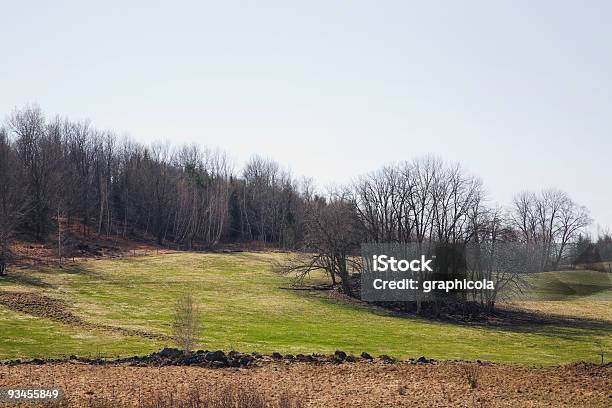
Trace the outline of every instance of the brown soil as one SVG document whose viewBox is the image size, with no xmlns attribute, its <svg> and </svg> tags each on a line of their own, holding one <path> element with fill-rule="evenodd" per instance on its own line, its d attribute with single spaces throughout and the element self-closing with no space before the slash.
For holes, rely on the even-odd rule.
<svg viewBox="0 0 612 408">
<path fill-rule="evenodd" d="M 145 237 L 138 239 L 132 239 L 114 235 L 109 236 L 92 233 L 84 234 L 80 225 L 73 225 L 63 238 L 62 255 L 61 263 L 58 257 L 57 237 L 52 233 L 44 243 L 20 239 L 14 240 L 11 245 L 12 259 L 9 266 L 13 268 L 26 269 L 36 269 L 50 266 L 59 267 L 73 265 L 82 260 L 129 257 L 175 253 L 183 251 L 198 251 L 230 253 L 247 251 L 252 252 L 279 252 L 283 253 L 287 251 L 261 242 L 218 245 L 212 248 L 197 244 L 190 246 L 168 242 L 164 246 L 157 245 L 154 239 L 150 237 Z"/>
<path fill-rule="evenodd" d="M 16 241 L 11 245 L 14 261 L 12 266 L 24 269 L 33 269 L 50 266 L 70 265 L 81 260 L 127 257 L 176 252 L 175 248 L 182 250 L 186 249 L 179 247 L 162 247 L 146 242 L 140 242 L 114 237 L 95 236 L 88 238 L 79 236 L 78 243 L 69 248 L 63 248 L 61 264 L 58 258 L 57 249 L 57 243 L 51 240 L 44 244 L 24 241 Z"/>
<path fill-rule="evenodd" d="M 259 367 L 243 369 L 216 369 L 170 366 L 158 367 L 98 366 L 84 365 L 73 361 L 54 364 L 34 365 L 0 366 L 0 387 L 13 386 L 57 386 L 65 389 L 67 406 L 80 407 L 102 399 L 114 401 L 110 406 L 137 406 L 141 402 L 150 400 L 161 392 L 180 396 L 192 389 L 207 391 L 222 389 L 230 384 L 260 390 L 268 399 L 274 399 L 287 392 L 303 399 L 308 407 L 531 407 L 609 407 L 612 402 L 612 367 L 585 363 L 549 368 L 531 368 L 491 365 L 480 366 L 476 388 L 471 388 L 464 373 L 463 364 L 449 363 L 418 365 L 405 363 L 387 364 L 376 362 L 363 362 L 348 364 L 267 363 Z"/>
<path fill-rule="evenodd" d="M 0 304 L 12 310 L 38 317 L 47 318 L 51 320 L 74 326 L 77 326 L 89 329 L 96 329 L 108 331 L 124 335 L 161 339 L 166 339 L 166 337 L 141 330 L 117 327 L 109 325 L 90 323 L 73 314 L 68 307 L 63 301 L 36 293 L 32 292 L 18 292 L 0 291 Z"/>
<path fill-rule="evenodd" d="M 0 304 L 5 306 L 10 309 L 37 317 L 41 317 L 71 325 L 80 325 L 84 322 L 80 319 L 69 311 L 64 303 L 60 300 L 30 292 L 8 292 L 0 291 Z"/>
<path fill-rule="evenodd" d="M 173 252 L 190 249 L 183 245 L 169 244 L 162 246 L 158 245 L 153 237 L 145 235 L 137 237 L 128 235 L 110 234 L 98 234 L 96 228 L 86 226 L 72 219 L 69 225 L 65 218 L 61 218 L 61 253 L 62 257 L 60 262 L 58 251 L 58 237 L 57 230 L 50 231 L 43 241 L 35 240 L 33 236 L 24 233 L 18 234 L 18 238 L 12 241 L 11 245 L 12 261 L 10 266 L 14 268 L 33 269 L 50 266 L 62 266 L 69 265 L 84 259 L 96 259 L 146 255 Z M 197 250 L 202 248 L 196 247 L 191 249 Z"/>
</svg>

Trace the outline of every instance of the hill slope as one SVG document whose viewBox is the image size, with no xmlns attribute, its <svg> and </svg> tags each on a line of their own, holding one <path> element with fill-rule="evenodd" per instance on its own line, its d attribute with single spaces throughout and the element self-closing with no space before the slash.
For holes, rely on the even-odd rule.
<svg viewBox="0 0 612 408">
<path fill-rule="evenodd" d="M 69 267 L 19 271 L 0 281 L 0 359 L 21 357 L 83 355 L 92 356 L 99 354 L 110 356 L 147 353 L 169 344 L 170 323 L 176 298 L 187 288 L 193 292 L 202 310 L 202 348 L 249 351 L 297 353 L 332 352 L 337 349 L 357 354 L 365 350 L 373 355 L 386 354 L 404 358 L 423 355 L 438 359 L 475 359 L 524 364 L 553 364 L 581 360 L 597 361 L 600 348 L 609 349 L 612 344 L 612 313 L 609 307 L 610 288 L 595 294 L 558 301 L 533 303 L 532 308 L 546 302 L 547 312 L 573 314 L 584 318 L 571 325 L 553 323 L 544 325 L 526 322 L 512 326 L 469 326 L 395 315 L 373 307 L 352 304 L 320 292 L 286 290 L 291 279 L 271 273 L 269 265 L 283 254 L 251 253 L 214 254 L 192 253 L 176 253 L 154 256 L 84 261 Z"/>
</svg>

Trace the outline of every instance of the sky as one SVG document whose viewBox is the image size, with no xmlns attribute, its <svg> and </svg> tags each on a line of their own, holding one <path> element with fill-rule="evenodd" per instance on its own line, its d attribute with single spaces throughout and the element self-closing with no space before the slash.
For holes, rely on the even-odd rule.
<svg viewBox="0 0 612 408">
<path fill-rule="evenodd" d="M 253 153 L 272 158 L 297 176 L 312 177 L 320 187 L 350 182 L 354 177 L 390 163 L 430 154 L 462 163 L 469 172 L 482 178 L 491 203 L 508 204 L 517 192 L 553 187 L 564 190 L 577 202 L 589 208 L 596 225 L 612 229 L 612 2 L 606 1 L 307 1 L 176 1 L 168 2 L 0 1 L 0 118 L 27 104 L 38 104 L 48 116 L 63 115 L 75 120 L 88 119 L 98 128 L 109 129 L 145 143 L 167 139 L 176 144 L 193 142 L 227 151 L 239 168 Z"/>
</svg>

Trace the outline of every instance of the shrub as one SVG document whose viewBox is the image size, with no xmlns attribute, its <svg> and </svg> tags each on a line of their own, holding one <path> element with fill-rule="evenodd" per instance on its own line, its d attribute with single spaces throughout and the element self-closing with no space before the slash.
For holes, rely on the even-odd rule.
<svg viewBox="0 0 612 408">
<path fill-rule="evenodd" d="M 212 393 L 210 392 L 203 393 L 196 389 L 192 390 L 184 395 L 179 395 L 173 392 L 169 392 L 157 394 L 151 399 L 140 403 L 139 408 L 302 408 L 304 405 L 301 400 L 286 393 L 282 393 L 280 397 L 277 401 L 273 401 L 267 398 L 262 392 L 250 387 L 242 388 L 236 385 L 232 385 Z"/>
<path fill-rule="evenodd" d="M 480 366 L 477 364 L 466 364 L 461 366 L 461 372 L 463 377 L 472 389 L 478 388 L 478 382 L 480 374 Z"/>
<path fill-rule="evenodd" d="M 231 385 L 218 390 L 202 392 L 198 389 L 193 389 L 183 394 L 179 393 L 174 389 L 161 391 L 153 395 L 141 397 L 137 407 L 142 408 L 303 408 L 304 404 L 302 400 L 284 391 L 277 400 L 268 399 L 262 392 L 250 387 L 241 388 L 237 385 Z M 85 406 L 89 408 L 122 408 L 133 407 L 133 405 L 122 402 L 116 397 L 109 398 L 91 397 Z"/>
</svg>

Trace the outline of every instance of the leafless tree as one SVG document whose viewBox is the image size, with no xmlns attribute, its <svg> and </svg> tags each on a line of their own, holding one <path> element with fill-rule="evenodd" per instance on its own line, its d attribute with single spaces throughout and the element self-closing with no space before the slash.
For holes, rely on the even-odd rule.
<svg viewBox="0 0 612 408">
<path fill-rule="evenodd" d="M 281 266 L 280 271 L 284 273 L 293 273 L 300 279 L 317 270 L 322 271 L 329 275 L 334 286 L 339 278 L 343 293 L 351 296 L 350 274 L 355 271 L 361 271 L 361 261 L 358 255 L 359 244 L 362 240 L 361 231 L 353 205 L 344 195 L 334 195 L 328 200 L 318 197 L 308 204 L 306 225 L 307 230 L 303 250 L 296 256 Z"/>
<path fill-rule="evenodd" d="M 40 240 L 58 237 L 58 252 L 74 230 L 89 235 L 153 238 L 161 245 L 179 245 L 183 248 L 210 247 L 226 242 L 259 242 L 293 249 L 300 248 L 324 255 L 314 263 L 317 268 L 326 270 L 334 281 L 342 281 L 361 242 L 417 243 L 426 246 L 434 242 L 463 245 L 471 242 L 516 241 L 544 248 L 541 262 L 544 268 L 552 268 L 562 264 L 571 244 L 590 222 L 588 211 L 557 190 L 546 190 L 538 194 L 524 193 L 517 196 L 507 216 L 492 215 L 486 204 L 481 182 L 458 165 L 430 156 L 390 165 L 358 178 L 343 193 L 325 200 L 318 198 L 311 182 L 298 182 L 276 162 L 254 155 L 239 174 L 235 174 L 225 153 L 195 146 L 173 147 L 167 144 L 142 145 L 129 140 L 116 138 L 112 132 L 98 130 L 88 122 L 57 118 L 48 121 L 37 106 L 26 106 L 8 116 L 2 136 L 3 171 L 0 175 L 3 190 L 2 239 L 4 248 L 15 233 L 30 235 Z"/>
<path fill-rule="evenodd" d="M 244 183 L 238 184 L 239 188 L 236 198 L 241 220 L 243 220 L 244 229 L 243 233 L 252 239 L 263 242 L 279 242 L 286 246 L 295 246 L 300 241 L 303 226 L 299 217 L 303 215 L 303 200 L 299 193 L 297 184 L 292 178 L 289 172 L 282 170 L 276 162 L 255 155 L 247 163 L 243 171 L 243 177 Z"/>
<path fill-rule="evenodd" d="M 49 134 L 44 116 L 38 107 L 29 107 L 23 110 L 13 112 L 7 122 L 9 128 L 16 136 L 16 151 L 23 170 L 23 176 L 30 202 L 27 213 L 23 215 L 32 228 L 37 239 L 42 240 L 49 227 L 49 221 L 52 210 L 52 201 L 55 196 L 54 189 L 56 185 L 58 152 L 54 136 Z"/>
<path fill-rule="evenodd" d="M 554 189 L 547 189 L 538 194 L 527 192 L 521 193 L 514 198 L 512 207 L 509 215 L 511 226 L 519 232 L 518 236 L 521 242 L 539 247 L 541 256 L 540 263 L 540 269 L 557 268 L 562 258 L 566 253 L 568 243 L 576 239 L 581 232 L 592 222 L 586 208 L 578 205 L 564 192 Z"/>
<path fill-rule="evenodd" d="M 257 240 L 272 244 L 295 248 L 302 241 L 304 233 L 304 201 L 297 182 L 275 162 L 255 156 L 245 167 L 242 178 L 235 176 L 227 156 L 221 151 L 191 146 L 173 148 L 168 144 L 141 145 L 126 139 L 118 141 L 112 132 L 96 130 L 88 121 L 75 122 L 60 117 L 48 122 L 38 107 L 34 106 L 15 111 L 7 120 L 7 132 L 15 141 L 7 148 L 16 158 L 22 181 L 29 197 L 29 205 L 20 222 L 21 231 L 34 234 L 38 240 L 45 240 L 56 222 L 58 242 L 61 238 L 60 225 L 69 233 L 74 223 L 83 235 L 135 235 L 155 238 L 159 244 L 175 243 L 191 249 L 196 243 L 210 247 L 223 241 L 242 242 Z"/>
<path fill-rule="evenodd" d="M 11 250 L 10 246 L 13 236 L 15 228 L 22 218 L 23 214 L 26 209 L 27 201 L 23 184 L 21 182 L 20 168 L 17 156 L 14 149 L 12 149 L 7 133 L 5 129 L 0 128 L 0 275 L 4 275 L 7 269 L 7 265 L 11 257 Z"/>
<path fill-rule="evenodd" d="M 195 345 L 199 340 L 200 322 L 199 311 L 194 299 L 192 293 L 188 291 L 177 300 L 172 324 L 173 336 L 178 347 L 183 351 L 185 355 L 190 355 Z"/>
</svg>

